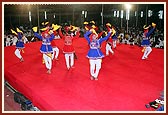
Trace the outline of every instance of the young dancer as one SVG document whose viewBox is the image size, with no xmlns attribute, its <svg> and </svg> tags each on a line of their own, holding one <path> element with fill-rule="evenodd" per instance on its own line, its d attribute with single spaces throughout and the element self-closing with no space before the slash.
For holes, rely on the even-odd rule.
<svg viewBox="0 0 168 115">
<path fill-rule="evenodd" d="M 106 49 L 105 47 L 106 51 L 106 56 L 109 56 L 109 52 L 113 54 L 111 55 L 114 55 L 114 51 L 112 49 L 112 41 L 109 41 L 112 39 L 107 39 L 106 42 Z"/>
<path fill-rule="evenodd" d="M 150 41 L 149 38 L 152 33 L 155 29 L 156 25 L 155 23 L 152 23 L 152 27 L 151 29 L 150 26 L 151 28 L 151 25 L 148 26 L 144 25 L 143 29 L 144 27 L 143 39 L 141 45 L 142 47 L 143 45 L 143 49 L 142 52 L 144 52 L 143 56 L 142 57 L 143 60 L 148 58 L 148 56 L 152 51 L 152 49 L 150 45 Z M 149 27 L 150 29 L 149 31 Z"/>
<path fill-rule="evenodd" d="M 45 65 L 47 69 L 47 73 L 49 74 L 51 73 L 52 63 L 52 54 L 53 50 L 52 49 L 51 42 L 55 37 L 52 30 L 48 31 L 46 31 L 42 32 L 42 35 L 39 35 L 37 32 L 37 27 L 33 27 L 34 35 L 36 37 L 40 39 L 41 41 L 42 39 L 42 44 L 40 50 L 40 51 L 43 55 L 43 60 L 44 58 Z"/>
<path fill-rule="evenodd" d="M 110 37 L 111 33 L 111 29 L 108 34 L 108 35 L 103 38 L 97 39 L 98 35 L 94 33 L 94 34 L 92 33 L 96 30 L 93 29 L 91 29 L 85 33 L 84 36 L 88 43 L 90 48 L 88 52 L 87 57 L 89 58 L 90 68 L 91 80 L 98 80 L 98 78 L 99 70 L 101 69 L 101 65 L 102 59 L 104 56 L 101 50 L 100 51 L 100 47 L 103 41 L 107 40 Z"/>
<path fill-rule="evenodd" d="M 25 48 L 24 45 L 24 40 L 25 36 L 23 36 L 23 32 L 18 28 L 16 28 L 17 32 L 15 32 L 12 28 L 11 30 L 13 34 L 15 34 L 18 38 L 18 42 L 17 40 L 16 46 L 15 55 L 19 58 L 22 63 L 24 60 L 21 54 L 21 50 L 23 54 L 24 53 L 23 49 Z"/>
<path fill-rule="evenodd" d="M 63 52 L 65 55 L 66 66 L 69 71 L 70 68 L 74 68 L 74 55 L 75 51 L 73 45 L 73 40 L 79 38 L 80 33 L 79 32 L 79 27 L 76 34 L 77 35 L 73 36 L 70 34 L 72 33 L 69 29 L 64 36 L 62 33 L 61 29 L 60 27 L 59 32 L 60 37 L 64 39 L 64 43 Z"/>
<path fill-rule="evenodd" d="M 53 61 L 53 59 L 58 60 L 59 50 L 59 49 L 56 44 L 54 39 L 53 41 L 52 39 L 51 43 L 52 49 L 53 47 L 52 59 Z M 59 35 L 58 34 L 57 30 L 61 27 L 60 26 L 56 24 L 57 25 L 52 24 L 53 31 L 55 36 Z"/>
<path fill-rule="evenodd" d="M 112 46 L 113 42 L 111 37 L 115 34 L 113 32 L 110 37 L 106 40 L 106 56 L 110 55 L 109 54 L 110 51 L 114 56 L 114 51 L 112 50 Z M 107 31 L 110 31 L 111 25 L 112 24 L 108 23 L 106 25 Z M 107 35 L 107 32 L 106 33 Z"/>
</svg>

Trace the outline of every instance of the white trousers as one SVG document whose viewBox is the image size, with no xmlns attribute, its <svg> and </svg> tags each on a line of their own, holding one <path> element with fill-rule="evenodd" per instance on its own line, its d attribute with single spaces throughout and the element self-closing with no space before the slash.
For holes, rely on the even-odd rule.
<svg viewBox="0 0 168 115">
<path fill-rule="evenodd" d="M 90 73 L 92 77 L 97 78 L 98 78 L 99 70 L 101 69 L 101 65 L 102 59 L 98 59 L 94 60 L 91 59 L 89 60 L 90 64 Z"/>
<path fill-rule="evenodd" d="M 64 55 L 66 56 L 65 57 L 66 65 L 68 69 L 74 65 L 74 53 L 68 53 Z"/>
<path fill-rule="evenodd" d="M 10 46 L 10 42 L 7 42 L 6 40 L 6 46 Z"/>
<path fill-rule="evenodd" d="M 47 69 L 51 69 L 52 65 L 52 61 L 51 57 L 46 55 L 47 54 L 43 54 L 43 58 L 45 63 L 45 65 Z"/>
<path fill-rule="evenodd" d="M 106 46 L 106 55 L 109 55 L 109 52 L 114 53 L 111 46 L 107 43 Z"/>
<path fill-rule="evenodd" d="M 116 48 L 117 40 L 113 40 L 113 48 Z"/>
<path fill-rule="evenodd" d="M 16 49 L 15 52 L 14 52 L 16 56 L 20 59 L 22 58 L 21 54 L 19 49 Z"/>
<path fill-rule="evenodd" d="M 142 59 L 148 58 L 148 55 L 151 53 L 152 49 L 150 46 L 147 46 L 142 57 Z"/>
<path fill-rule="evenodd" d="M 57 47 L 53 47 L 53 51 L 52 58 L 53 60 L 55 55 L 55 59 L 57 59 L 59 54 L 59 49 Z"/>
</svg>

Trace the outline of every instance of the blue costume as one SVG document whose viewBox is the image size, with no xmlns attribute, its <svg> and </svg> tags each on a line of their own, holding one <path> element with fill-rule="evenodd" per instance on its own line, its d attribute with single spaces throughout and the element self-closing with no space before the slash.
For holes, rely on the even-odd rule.
<svg viewBox="0 0 168 115">
<path fill-rule="evenodd" d="M 152 49 L 150 45 L 150 41 L 149 38 L 152 33 L 155 29 L 156 25 L 155 23 L 152 23 L 152 26 L 154 28 L 152 28 L 149 30 L 148 31 L 149 27 L 151 27 L 151 26 L 145 27 L 147 26 L 145 25 L 144 25 L 143 29 L 144 27 L 143 39 L 141 45 L 142 46 L 143 46 L 142 52 L 144 52 L 143 57 L 142 55 L 142 59 L 147 59 L 149 54 L 151 53 Z"/>
<path fill-rule="evenodd" d="M 90 50 L 88 52 L 87 57 L 90 59 L 99 59 L 104 57 L 104 56 L 101 50 L 100 51 L 100 47 L 102 43 L 102 42 L 106 40 L 110 37 L 111 33 L 107 33 L 109 34 L 103 38 L 98 39 L 90 41 L 89 35 L 92 33 L 89 31 L 87 31 L 84 35 L 84 36 L 88 42 L 89 46 L 90 46 Z"/>
<path fill-rule="evenodd" d="M 55 37 L 53 33 L 46 38 L 43 37 L 36 32 L 34 32 L 34 35 L 41 40 L 42 40 L 42 45 L 40 49 L 40 52 L 43 53 L 51 53 L 54 51 L 52 49 L 51 42 Z"/>
<path fill-rule="evenodd" d="M 146 30 L 143 34 L 143 39 L 141 45 L 142 46 L 150 46 L 149 36 L 150 36 L 155 29 L 156 28 L 152 28 L 152 30 L 151 28 L 149 32 L 147 31 Z"/>
<path fill-rule="evenodd" d="M 16 48 L 26 48 L 24 46 L 24 42 L 22 38 L 24 36 L 20 33 L 22 32 L 18 32 L 17 34 L 18 36 L 18 40 L 16 44 Z"/>
<path fill-rule="evenodd" d="M 116 32 L 112 37 L 112 40 L 117 40 L 118 39 L 117 34 Z"/>
</svg>

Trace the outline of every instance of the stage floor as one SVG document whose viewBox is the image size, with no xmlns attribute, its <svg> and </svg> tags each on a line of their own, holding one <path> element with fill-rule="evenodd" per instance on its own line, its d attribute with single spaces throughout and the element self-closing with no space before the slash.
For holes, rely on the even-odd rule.
<svg viewBox="0 0 168 115">
<path fill-rule="evenodd" d="M 89 61 L 86 57 L 88 49 L 88 44 L 84 38 L 80 38 L 74 41 L 74 45 L 76 52 L 77 57 L 78 57 L 75 61 L 75 68 L 68 71 L 66 68 L 64 56 L 62 52 L 63 44 L 63 40 L 55 40 L 60 50 L 59 59 L 58 61 L 54 60 L 52 67 L 52 73 L 47 75 L 45 66 L 42 62 L 42 55 L 39 50 L 41 45 L 41 41 L 25 44 L 25 52 L 26 53 L 22 54 L 24 58 L 24 62 L 20 62 L 18 58 L 14 54 L 15 46 L 4 47 L 4 80 L 8 81 L 13 87 L 24 95 L 33 102 L 33 104 L 37 107 L 42 111 L 110 111 L 151 111 L 151 109 L 147 109 L 144 105 L 154 100 L 160 96 L 160 92 L 164 89 L 164 49 L 159 49 L 153 48 L 152 52 L 147 60 L 142 60 L 141 58 L 142 56 L 141 47 L 122 44 L 117 44 L 117 48 L 112 50 L 114 50 L 114 55 L 111 54 L 107 57 L 103 58 L 102 65 L 99 75 L 99 81 L 90 81 L 89 65 Z M 102 50 L 105 55 L 105 41 L 102 45 Z"/>
</svg>

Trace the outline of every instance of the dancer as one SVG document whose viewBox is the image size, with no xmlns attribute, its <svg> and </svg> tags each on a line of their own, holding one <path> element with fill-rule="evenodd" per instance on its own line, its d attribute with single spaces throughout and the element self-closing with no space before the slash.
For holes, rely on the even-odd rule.
<svg viewBox="0 0 168 115">
<path fill-rule="evenodd" d="M 116 48 L 117 46 L 117 42 L 118 36 L 117 38 L 117 33 L 114 27 L 112 27 L 112 39 L 113 43 L 112 41 L 113 45 L 113 48 Z"/>
<path fill-rule="evenodd" d="M 73 38 L 76 34 L 78 29 L 79 28 L 71 25 L 70 24 L 69 30 L 71 31 L 71 35 Z M 74 59 L 77 59 L 77 56 L 75 52 L 74 53 Z"/>
<path fill-rule="evenodd" d="M 61 29 L 60 27 L 59 32 L 60 37 L 64 39 L 64 43 L 63 52 L 65 55 L 66 66 L 69 71 L 70 68 L 74 68 L 74 55 L 75 51 L 73 45 L 73 40 L 79 38 L 80 33 L 79 32 L 79 27 L 76 34 L 77 35 L 73 36 L 70 34 L 72 33 L 69 29 L 67 33 L 66 31 L 65 35 L 63 35 Z"/>
<path fill-rule="evenodd" d="M 11 32 L 18 37 L 18 42 L 17 40 L 16 47 L 15 54 L 20 60 L 20 62 L 23 62 L 24 60 L 21 54 L 21 50 L 23 54 L 24 52 L 23 48 L 24 49 L 25 48 L 24 45 L 24 40 L 25 36 L 23 36 L 23 32 L 18 28 L 16 28 L 17 32 L 16 32 L 12 29 L 11 28 Z"/>
<path fill-rule="evenodd" d="M 93 34 L 94 30 L 95 31 L 94 29 L 91 29 L 85 33 L 84 36 L 88 43 L 90 47 L 89 51 L 88 52 L 87 57 L 89 58 L 90 68 L 91 80 L 98 80 L 98 78 L 99 70 L 101 69 L 101 65 L 102 59 L 104 56 L 101 50 L 100 49 L 100 45 L 101 45 L 103 41 L 107 40 L 110 37 L 111 33 L 111 29 L 108 34 L 108 35 L 103 38 L 97 39 L 98 35 L 97 34 Z M 92 34 L 91 36 L 90 36 L 92 40 L 90 40 L 89 35 Z"/>
<path fill-rule="evenodd" d="M 52 39 L 51 43 L 52 49 L 53 47 L 52 59 L 53 61 L 53 59 L 58 60 L 59 50 L 59 49 L 56 44 L 54 39 L 53 41 Z M 52 24 L 53 31 L 55 36 L 59 35 L 58 34 L 57 30 L 61 27 L 60 26 L 56 24 L 57 25 Z"/>
<path fill-rule="evenodd" d="M 109 52 L 113 54 L 111 55 L 114 55 L 114 51 L 112 49 L 112 41 L 109 41 L 112 39 L 107 39 L 106 42 L 106 56 L 109 56 Z"/>
<path fill-rule="evenodd" d="M 37 27 L 34 27 L 32 28 L 34 32 L 34 36 L 40 39 L 41 41 L 42 39 L 42 45 L 40 49 L 40 51 L 43 55 L 43 60 L 44 58 L 45 65 L 47 69 L 47 73 L 49 74 L 51 73 L 52 63 L 52 54 L 53 50 L 52 49 L 51 42 L 54 38 L 55 37 L 53 33 L 53 30 L 47 31 L 42 32 L 42 35 L 39 35 L 37 32 Z"/>
<path fill-rule="evenodd" d="M 104 31 L 99 32 L 101 33 L 98 32 L 99 28 L 96 26 L 94 21 L 90 21 L 89 23 L 85 21 L 83 24 L 84 24 L 85 32 L 91 29 L 94 29 L 94 34 L 97 34 L 99 36 L 97 37 L 98 39 L 101 38 L 102 34 L 103 36 Z"/>
<path fill-rule="evenodd" d="M 111 54 L 114 55 L 114 51 L 112 49 L 112 44 L 113 42 L 111 36 L 115 35 L 114 34 L 113 32 L 108 39 L 106 41 L 106 56 L 110 55 L 109 54 L 109 52 L 113 53 Z M 106 24 L 107 31 L 110 31 L 111 24 L 109 23 Z M 104 33 L 107 35 L 107 32 Z"/>
<path fill-rule="evenodd" d="M 149 27 L 150 29 L 151 25 L 148 26 L 144 25 L 143 29 L 144 27 L 143 39 L 141 45 L 142 46 L 143 46 L 142 52 L 144 52 L 143 56 L 142 57 L 143 60 L 148 58 L 148 56 L 152 51 L 152 49 L 150 45 L 150 41 L 149 38 L 152 33 L 155 29 L 156 25 L 155 23 L 152 23 L 152 27 L 149 31 Z"/>
</svg>

